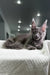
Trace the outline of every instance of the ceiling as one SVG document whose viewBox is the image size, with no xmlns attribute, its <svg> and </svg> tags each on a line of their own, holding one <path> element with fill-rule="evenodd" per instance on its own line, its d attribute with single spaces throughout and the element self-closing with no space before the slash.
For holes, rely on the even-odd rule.
<svg viewBox="0 0 50 75">
<path fill-rule="evenodd" d="M 22 4 L 20 5 L 19 5 L 15 2 L 18 0 L 0 0 L 0 7 L 7 22 L 10 27 L 11 31 L 16 31 L 17 30 L 18 22 L 19 18 L 22 22 L 21 24 L 21 28 L 24 29 L 22 31 L 26 29 L 28 26 L 29 28 L 29 23 L 30 25 L 33 17 L 34 17 L 37 22 L 38 18 L 40 20 L 38 24 L 39 24 L 43 23 L 46 18 L 50 21 L 50 1 L 48 0 L 21 0 Z M 36 15 L 39 11 L 41 15 L 42 16 L 38 17 Z"/>
</svg>

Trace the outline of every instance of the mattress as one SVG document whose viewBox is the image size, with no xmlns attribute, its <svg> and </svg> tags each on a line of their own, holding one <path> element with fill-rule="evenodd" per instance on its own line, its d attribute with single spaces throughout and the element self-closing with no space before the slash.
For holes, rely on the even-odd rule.
<svg viewBox="0 0 50 75">
<path fill-rule="evenodd" d="M 6 49 L 2 48 L 2 46 L 4 42 L 5 41 L 0 41 L 0 75 L 48 75 L 48 71 L 49 61 L 49 52 L 48 48 L 47 43 L 45 40 L 43 44 L 43 49 L 39 50 L 35 49 L 37 50 L 31 50 L 23 49 L 19 50 L 13 49 Z"/>
</svg>

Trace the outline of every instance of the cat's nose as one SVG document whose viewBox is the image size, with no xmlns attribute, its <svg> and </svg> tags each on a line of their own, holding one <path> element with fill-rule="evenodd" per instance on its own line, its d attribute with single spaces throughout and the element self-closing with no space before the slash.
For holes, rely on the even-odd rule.
<svg viewBox="0 0 50 75">
<path fill-rule="evenodd" d="M 36 39 L 39 37 L 35 36 Z"/>
<path fill-rule="evenodd" d="M 39 38 L 39 36 L 37 33 L 35 37 L 37 38 L 35 39 Z"/>
</svg>

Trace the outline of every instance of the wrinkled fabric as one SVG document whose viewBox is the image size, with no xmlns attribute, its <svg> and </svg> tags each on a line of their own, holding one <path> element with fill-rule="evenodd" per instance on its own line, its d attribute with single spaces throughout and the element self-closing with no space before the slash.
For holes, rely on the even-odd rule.
<svg viewBox="0 0 50 75">
<path fill-rule="evenodd" d="M 3 73 L 6 75 L 48 75 L 48 71 L 49 59 L 49 52 L 48 48 L 47 43 L 45 40 L 43 44 L 43 49 L 39 50 L 35 49 L 37 50 L 29 50 L 23 49 L 19 50 L 13 49 L 6 49 L 2 48 L 3 42 L 0 42 L 1 46 L 0 44 L 0 74 L 3 75 Z"/>
</svg>

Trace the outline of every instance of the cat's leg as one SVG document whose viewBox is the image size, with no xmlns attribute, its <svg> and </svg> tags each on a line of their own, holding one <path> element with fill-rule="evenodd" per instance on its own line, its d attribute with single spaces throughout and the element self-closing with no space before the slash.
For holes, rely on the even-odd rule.
<svg viewBox="0 0 50 75">
<path fill-rule="evenodd" d="M 37 48 L 31 45 L 27 45 L 25 48 L 29 50 L 35 50 Z"/>
<path fill-rule="evenodd" d="M 22 49 L 23 47 L 23 46 L 20 42 L 16 41 L 15 43 L 13 39 L 8 39 L 3 45 L 4 48 L 13 49 Z"/>
<path fill-rule="evenodd" d="M 11 38 L 12 39 L 7 39 L 5 43 L 3 44 L 3 48 L 9 48 L 10 45 L 14 43 L 13 39 Z"/>
<path fill-rule="evenodd" d="M 16 41 L 15 43 L 11 45 L 12 49 L 22 49 L 23 48 L 23 44 L 19 43 L 21 42 Z"/>
<path fill-rule="evenodd" d="M 40 44 L 35 47 L 38 49 L 42 49 L 43 48 L 43 44 Z"/>
</svg>

